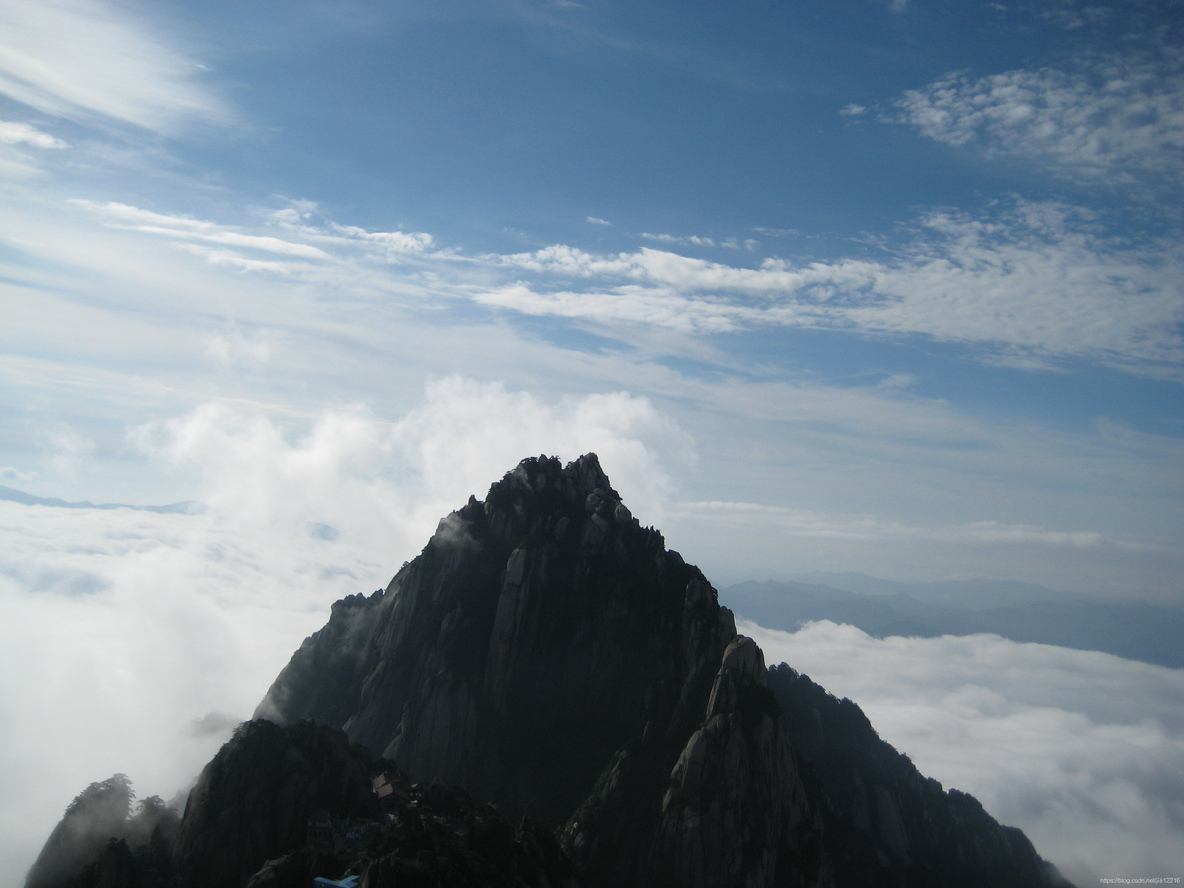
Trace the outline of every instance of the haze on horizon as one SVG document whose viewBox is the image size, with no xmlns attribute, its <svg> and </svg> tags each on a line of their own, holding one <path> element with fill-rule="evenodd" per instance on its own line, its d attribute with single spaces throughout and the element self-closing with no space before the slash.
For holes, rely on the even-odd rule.
<svg viewBox="0 0 1184 888">
<path fill-rule="evenodd" d="M 35 497 L 136 504 L 203 503 L 204 512 L 60 509 L 0 498 L 0 725 L 0 857 L 21 861 L 85 783 L 126 771 L 142 794 L 171 794 L 192 775 L 338 596 L 382 587 L 447 514 L 527 455 L 597 453 L 627 504 L 722 588 L 734 582 L 849 570 L 894 580 L 1006 579 L 1105 598 L 1184 606 L 1184 10 L 1179 2 L 933 4 L 916 0 L 844 0 L 822 8 L 554 2 L 156 4 L 56 0 L 0 5 L 0 484 Z M 1031 817 L 1038 849 L 1063 864 L 1076 829 L 1094 837 L 1070 871 L 1096 877 L 1105 860 L 1184 867 L 1184 729 L 1164 701 L 1183 700 L 1178 670 L 1004 640 L 869 640 L 821 625 L 782 643 L 822 685 L 861 701 L 887 692 L 824 654 L 844 644 L 871 670 L 890 668 L 901 693 L 872 722 L 927 772 L 945 769 L 994 799 L 998 818 Z M 1011 749 L 1015 768 L 1005 779 L 967 764 L 985 747 Z M 1120 706 L 1089 701 L 1071 676 L 1087 676 Z M 85 724 L 86 752 L 65 740 Z M 950 686 L 933 678 L 957 660 Z"/>
</svg>

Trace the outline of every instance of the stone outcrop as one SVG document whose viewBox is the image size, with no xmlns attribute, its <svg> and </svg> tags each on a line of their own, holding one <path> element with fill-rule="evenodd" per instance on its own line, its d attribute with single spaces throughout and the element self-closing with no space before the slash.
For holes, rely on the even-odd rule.
<svg viewBox="0 0 1184 888">
<path fill-rule="evenodd" d="M 688 735 L 680 732 L 676 744 L 652 731 L 614 756 L 592 792 L 564 827 L 564 842 L 590 882 L 603 885 L 632 884 L 702 888 L 709 886 L 831 886 L 829 863 L 822 845 L 822 823 L 814 812 L 775 699 L 765 685 L 763 655 L 752 639 L 736 635 L 726 648 L 707 699 Z"/>
<path fill-rule="evenodd" d="M 779 707 L 766 683 L 763 653 L 750 638 L 739 636 L 728 645 L 714 683 L 702 724 L 689 739 L 671 773 L 669 787 L 664 794 L 651 874 L 654 883 L 701 888 L 717 885 L 765 886 L 830 885 L 829 863 L 822 851 L 822 823 L 809 803 Z"/>
<path fill-rule="evenodd" d="M 1059 886 L 1067 884 L 1050 864 L 1043 861 L 1022 831 L 998 824 L 972 796 L 954 789 L 943 791 L 941 784 L 920 774 L 910 760 L 879 737 L 862 711 L 851 700 L 835 698 L 804 675 L 783 664 L 769 670 L 768 684 L 785 714 L 785 723 L 794 747 L 816 779 L 818 804 L 826 823 L 826 847 L 834 863 L 838 883 L 856 888 L 889 883 L 922 886 L 962 886 L 966 888 Z"/>
<path fill-rule="evenodd" d="M 429 787 L 415 805 L 397 805 L 385 835 L 372 849 L 371 858 L 361 871 L 360 888 L 401 888 L 408 885 L 430 884 L 448 888 L 579 888 L 571 862 L 564 854 L 551 830 L 524 816 L 515 827 L 490 805 L 479 805 L 461 788 L 436 786 Z"/>
<path fill-rule="evenodd" d="M 244 888 L 308 888 L 317 875 L 340 880 L 348 871 L 359 877 L 360 888 L 404 888 L 425 884 L 438 888 L 578 888 L 571 862 L 566 858 L 551 831 L 524 817 L 516 828 L 489 805 L 478 805 L 460 788 L 433 785 L 418 794 L 413 803 L 394 801 L 372 839 L 357 851 L 337 857 L 308 844 L 263 864 Z"/>
</svg>

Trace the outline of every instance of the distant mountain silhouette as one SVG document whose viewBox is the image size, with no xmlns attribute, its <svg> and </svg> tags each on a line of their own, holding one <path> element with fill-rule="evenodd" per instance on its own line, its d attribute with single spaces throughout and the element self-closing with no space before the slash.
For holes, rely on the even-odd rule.
<svg viewBox="0 0 1184 888">
<path fill-rule="evenodd" d="M 905 595 L 929 604 L 968 608 L 973 610 L 1040 603 L 1065 602 L 1083 600 L 1083 596 L 1052 589 L 1036 584 L 1010 580 L 971 579 L 967 580 L 907 581 L 887 580 L 856 572 L 806 572 L 787 577 L 788 581 L 819 585 L 825 585 L 871 596 Z"/>
<path fill-rule="evenodd" d="M 1137 601 L 1113 602 L 1073 596 L 1026 584 L 983 581 L 932 583 L 895 583 L 855 574 L 836 575 L 834 581 L 876 591 L 860 592 L 830 585 L 802 582 L 745 582 L 722 589 L 721 598 L 738 614 L 767 628 L 794 631 L 809 621 L 826 620 L 853 625 L 878 638 L 893 636 L 931 637 L 991 633 L 1019 642 L 1034 642 L 1085 650 L 1094 650 L 1162 666 L 1184 669 L 1184 609 Z"/>
<path fill-rule="evenodd" d="M 205 505 L 194 501 L 188 501 L 158 506 L 149 505 L 141 506 L 116 503 L 95 504 L 88 501 L 71 502 L 56 498 L 48 498 L 38 497 L 0 484 L 0 501 L 9 501 L 23 504 L 72 509 L 94 509 L 103 510 L 126 509 L 164 514 L 175 513 L 190 514 L 204 511 Z"/>
<path fill-rule="evenodd" d="M 638 524 L 591 454 L 566 465 L 547 457 L 526 459 L 489 490 L 443 520 L 421 554 L 399 571 L 386 590 L 337 601 L 326 626 L 304 641 L 255 713 L 201 773 L 169 849 L 169 873 L 135 862 L 142 849 L 100 857 L 57 885 L 133 888 L 308 886 L 314 876 L 356 875 L 361 888 L 414 885 L 601 886 L 868 888 L 1051 886 L 1064 883 L 1019 830 L 1000 826 L 970 797 L 922 777 L 906 758 L 881 741 L 856 705 L 833 697 L 785 665 L 768 671 L 758 645 L 736 632 L 733 617 L 699 570 L 665 547 L 661 533 Z"/>
</svg>

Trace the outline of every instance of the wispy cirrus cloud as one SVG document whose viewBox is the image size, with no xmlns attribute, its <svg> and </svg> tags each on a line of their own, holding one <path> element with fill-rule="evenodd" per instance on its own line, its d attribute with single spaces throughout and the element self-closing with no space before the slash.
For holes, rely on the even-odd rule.
<svg viewBox="0 0 1184 888">
<path fill-rule="evenodd" d="M 244 248 L 283 255 L 312 259 L 327 259 L 329 254 L 311 245 L 268 235 L 246 234 L 227 226 L 177 215 L 162 214 L 120 203 L 98 203 L 76 199 L 75 203 L 102 218 L 109 226 L 181 240 L 191 240 Z"/>
<path fill-rule="evenodd" d="M 633 253 L 596 254 L 566 245 L 553 245 L 534 252 L 485 257 L 488 261 L 504 266 L 542 273 L 574 276 L 583 278 L 620 277 L 655 285 L 674 287 L 686 292 L 761 293 L 794 292 L 815 285 L 826 285 L 836 281 L 855 282 L 865 275 L 872 265 L 853 260 L 834 263 L 813 263 L 797 266 L 778 258 L 767 258 L 755 269 L 686 256 L 673 252 L 645 247 Z"/>
<path fill-rule="evenodd" d="M 389 257 L 405 254 L 419 254 L 432 249 L 435 245 L 434 238 L 429 234 L 421 232 L 406 233 L 401 231 L 369 231 L 356 226 L 344 226 L 333 224 L 332 229 L 345 237 L 359 240 L 376 245 L 386 252 Z"/>
<path fill-rule="evenodd" d="M 0 121 L 0 143 L 11 145 L 26 144 L 36 148 L 59 149 L 67 147 L 67 143 L 26 123 L 10 121 Z"/>
<path fill-rule="evenodd" d="M 480 304 L 538 317 L 557 317 L 612 325 L 627 324 L 666 329 L 685 334 L 724 333 L 736 331 L 746 324 L 760 324 L 769 322 L 768 312 L 715 299 L 694 297 L 668 289 L 622 286 L 609 290 L 555 291 L 539 292 L 523 284 L 516 284 L 477 293 L 474 298 Z"/>
<path fill-rule="evenodd" d="M 759 242 L 753 239 L 747 239 L 742 242 L 735 237 L 729 237 L 721 239 L 698 235 L 691 235 L 679 236 L 666 233 L 655 233 L 643 232 L 638 235 L 641 239 L 673 247 L 721 248 L 734 250 L 745 249 L 752 251 L 758 246 Z"/>
<path fill-rule="evenodd" d="M 874 251 L 825 261 L 792 261 L 771 255 L 752 265 L 715 261 L 655 247 L 606 254 L 559 243 L 528 252 L 470 254 L 441 244 L 428 232 L 372 231 L 326 218 L 312 205 L 290 206 L 263 217 L 262 225 L 234 226 L 112 202 L 72 201 L 108 230 L 167 241 L 215 266 L 294 277 L 318 287 L 334 287 L 333 299 L 348 293 L 403 292 L 425 299 L 472 303 L 507 314 L 556 319 L 599 328 L 610 336 L 634 338 L 646 332 L 694 337 L 793 327 L 829 330 L 862 337 L 919 337 L 966 346 L 970 360 L 1026 368 L 1054 368 L 1064 361 L 1089 361 L 1148 376 L 1178 376 L 1184 366 L 1184 297 L 1177 282 L 1184 277 L 1184 251 L 1169 239 L 1111 233 L 1105 215 L 1076 206 L 1011 199 L 976 215 L 950 209 L 925 212 Z"/>
<path fill-rule="evenodd" d="M 160 213 L 117 202 L 100 203 L 76 198 L 70 202 L 102 220 L 106 227 L 162 238 L 175 242 L 183 250 L 204 259 L 209 263 L 248 271 L 296 274 L 310 271 L 309 261 L 320 264 L 340 264 L 358 252 L 383 264 L 399 264 L 404 258 L 425 255 L 441 258 L 452 254 L 446 250 L 438 250 L 434 237 L 424 232 L 372 231 L 329 221 L 322 225 L 314 225 L 292 208 L 272 213 L 265 228 L 248 233 L 240 227 L 173 214 Z"/>
<path fill-rule="evenodd" d="M 715 247 L 717 242 L 709 237 L 693 235 L 687 236 L 678 236 L 662 233 L 658 234 L 643 232 L 638 236 L 645 240 L 670 245 L 708 247 Z"/>
<path fill-rule="evenodd" d="M 192 120 L 225 121 L 231 118 L 227 106 L 196 82 L 201 67 L 115 6 L 87 0 L 47 0 L 42 3 L 0 3 L 0 93 L 44 114 L 85 122 L 104 118 L 158 132 L 172 132 Z"/>
<path fill-rule="evenodd" d="M 1018 69 L 975 79 L 964 73 L 953 73 L 923 88 L 907 92 L 886 119 L 915 126 L 923 136 L 954 146 L 977 147 L 989 156 L 1007 155 L 1031 158 L 1067 176 L 1088 181 L 1107 179 L 1131 180 L 1147 174 L 1170 177 L 1177 185 L 1184 181 L 1184 57 L 1177 51 L 1086 58 L 1072 68 Z"/>
<path fill-rule="evenodd" d="M 917 333 L 941 340 L 1003 345 L 994 357 L 1046 358 L 1075 357 L 1141 372 L 1170 372 L 1184 363 L 1184 296 L 1178 286 L 1184 259 L 1177 243 L 1148 239 L 1133 245 L 1129 238 L 1107 234 L 1099 217 L 1081 208 L 1021 201 L 993 217 L 975 218 L 960 212 L 934 212 L 922 216 L 914 240 L 878 273 L 874 290 L 882 296 L 845 309 L 843 317 L 858 328 L 892 334 Z"/>
</svg>

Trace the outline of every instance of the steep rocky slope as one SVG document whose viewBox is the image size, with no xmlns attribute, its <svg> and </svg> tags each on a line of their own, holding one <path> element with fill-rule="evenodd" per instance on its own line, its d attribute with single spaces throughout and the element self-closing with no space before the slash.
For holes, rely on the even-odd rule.
<svg viewBox="0 0 1184 888">
<path fill-rule="evenodd" d="M 255 714 L 285 723 L 312 716 L 333 724 L 419 779 L 462 785 L 479 798 L 558 824 L 586 795 L 610 756 L 647 730 L 685 739 L 700 719 L 724 651 L 735 634 L 734 622 L 700 572 L 666 549 L 660 533 L 641 527 L 622 503 L 592 455 L 563 468 L 556 459 L 529 459 L 494 486 L 483 504 L 474 499 L 444 520 L 420 556 L 403 568 L 382 595 L 347 600 L 336 606 L 327 627 L 302 644 Z"/>
<path fill-rule="evenodd" d="M 247 885 L 252 888 L 306 888 L 316 876 L 339 878 L 349 870 L 362 877 L 365 886 L 416 885 L 429 875 L 428 884 L 447 886 L 557 888 L 570 882 L 571 867 L 550 831 L 525 821 L 516 829 L 493 809 L 478 807 L 463 790 L 432 786 L 413 800 L 380 802 L 373 790 L 372 774 L 388 769 L 391 763 L 373 759 L 366 748 L 350 744 L 343 731 L 304 720 L 284 728 L 263 719 L 245 723 L 205 769 L 191 793 L 173 852 L 176 888 Z M 350 835 L 351 824 L 356 839 L 348 843 L 320 842 L 310 835 L 310 821 L 319 818 L 338 824 L 335 834 Z M 149 882 L 127 888 L 155 888 Z"/>
<path fill-rule="evenodd" d="M 207 765 L 189 796 L 174 853 L 178 885 L 182 888 L 242 884 L 266 861 L 307 843 L 309 817 L 320 808 L 341 816 L 375 818 L 380 808 L 373 792 L 365 752 L 353 750 L 342 731 L 304 721 L 284 729 L 264 720 L 241 724 L 231 742 Z"/>
<path fill-rule="evenodd" d="M 863 711 L 849 699 L 838 700 L 804 675 L 783 664 L 769 670 L 768 683 L 783 712 L 793 746 L 816 777 L 816 797 L 826 821 L 826 847 L 832 858 L 840 884 L 853 887 L 878 885 L 880 876 L 890 873 L 912 885 L 944 885 L 980 888 L 1004 885 L 1018 887 L 1065 884 L 1052 866 L 1041 860 L 1030 842 L 1019 829 L 999 825 L 972 796 L 951 788 L 947 793 L 937 781 L 923 776 L 907 757 L 879 738 Z"/>
</svg>

